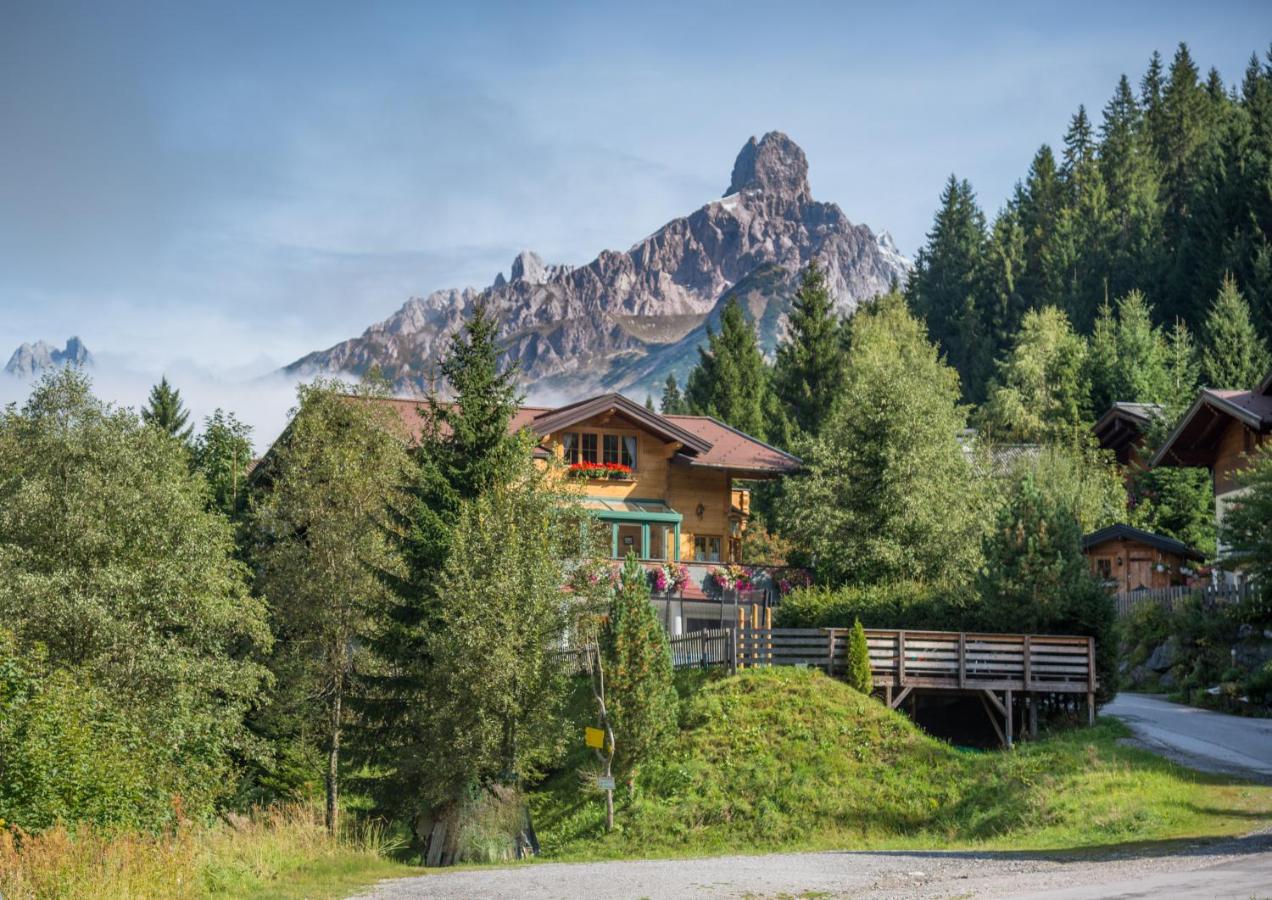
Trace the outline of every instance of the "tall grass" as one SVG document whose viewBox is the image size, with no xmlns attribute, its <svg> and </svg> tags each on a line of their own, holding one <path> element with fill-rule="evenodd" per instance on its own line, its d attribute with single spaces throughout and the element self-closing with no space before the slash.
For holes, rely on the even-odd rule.
<svg viewBox="0 0 1272 900">
<path fill-rule="evenodd" d="M 384 829 L 376 824 L 352 824 L 333 837 L 324 829 L 321 809 L 311 803 L 272 806 L 208 825 L 185 821 L 160 834 L 105 830 L 83 825 L 69 829 L 61 825 L 32 836 L 14 828 L 0 830 L 0 895 L 7 900 L 78 900 L 82 898 L 178 898 L 239 897 L 270 894 L 296 872 L 317 868 L 355 869 L 360 866 L 373 868 L 394 848 Z"/>
</svg>

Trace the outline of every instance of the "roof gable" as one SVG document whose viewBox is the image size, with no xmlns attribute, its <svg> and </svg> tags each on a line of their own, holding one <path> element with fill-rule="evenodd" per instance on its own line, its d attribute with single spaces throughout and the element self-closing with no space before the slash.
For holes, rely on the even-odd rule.
<svg viewBox="0 0 1272 900">
<path fill-rule="evenodd" d="M 528 426 L 537 434 L 544 436 L 561 431 L 595 416 L 611 412 L 620 414 L 642 428 L 668 441 L 681 444 L 686 452 L 693 454 L 704 454 L 711 449 L 711 442 L 673 422 L 669 417 L 663 416 L 617 393 L 610 393 L 587 399 L 559 408 L 546 411 L 533 419 Z"/>
<path fill-rule="evenodd" d="M 1152 466 L 1163 465 L 1203 466 L 1211 464 L 1208 455 L 1222 430 L 1220 426 L 1225 421 L 1237 421 L 1257 432 L 1272 431 L 1272 396 L 1255 391 L 1244 391 L 1203 389 L 1151 460 Z"/>
</svg>

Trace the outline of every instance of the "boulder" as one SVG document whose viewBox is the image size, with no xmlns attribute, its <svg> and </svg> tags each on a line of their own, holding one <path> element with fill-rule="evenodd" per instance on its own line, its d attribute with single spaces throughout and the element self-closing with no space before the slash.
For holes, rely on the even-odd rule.
<svg viewBox="0 0 1272 900">
<path fill-rule="evenodd" d="M 1178 638 L 1173 635 L 1163 643 L 1154 649 L 1145 664 L 1150 669 L 1159 673 L 1165 672 L 1175 665 L 1178 660 L 1180 647 Z"/>
</svg>

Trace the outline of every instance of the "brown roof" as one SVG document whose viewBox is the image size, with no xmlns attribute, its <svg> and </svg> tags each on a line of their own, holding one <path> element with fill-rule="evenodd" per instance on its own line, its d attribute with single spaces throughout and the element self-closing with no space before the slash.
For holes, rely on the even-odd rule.
<svg viewBox="0 0 1272 900">
<path fill-rule="evenodd" d="M 518 409 L 509 424 L 512 432 L 526 427 L 543 437 L 612 408 L 639 426 L 685 445 L 675 458 L 678 462 L 692 466 L 725 469 L 757 475 L 785 474 L 797 471 L 802 464 L 798 458 L 754 438 L 711 417 L 682 415 L 660 415 L 618 394 L 607 394 L 559 407 L 525 406 Z M 393 406 L 412 441 L 420 441 L 425 421 L 419 411 L 426 401 L 412 398 L 393 398 L 380 401 Z"/>
<path fill-rule="evenodd" d="M 754 438 L 714 418 L 706 416 L 670 415 L 665 417 L 711 444 L 708 451 L 686 460 L 690 465 L 762 473 L 790 473 L 798 470 L 802 464 L 798 458 Z"/>
<path fill-rule="evenodd" d="M 1259 432 L 1272 431 L 1272 397 L 1257 390 L 1249 391 L 1204 389 L 1151 460 L 1153 465 L 1205 466 L 1210 464 L 1213 451 L 1221 430 L 1218 426 L 1221 421 L 1234 419 Z"/>
</svg>

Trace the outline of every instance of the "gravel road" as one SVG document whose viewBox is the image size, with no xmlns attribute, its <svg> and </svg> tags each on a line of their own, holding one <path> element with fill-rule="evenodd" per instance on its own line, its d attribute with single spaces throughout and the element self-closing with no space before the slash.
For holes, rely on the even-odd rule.
<svg viewBox="0 0 1272 900">
<path fill-rule="evenodd" d="M 1121 693 L 1099 713 L 1121 719 L 1133 730 L 1139 743 L 1151 750 L 1192 768 L 1224 774 L 1235 774 L 1255 781 L 1272 782 L 1272 719 L 1258 719 L 1238 717 L 1173 703 L 1146 695 Z"/>
<path fill-rule="evenodd" d="M 1080 858 L 1036 853 L 952 852 L 881 853 L 849 852 L 778 854 L 763 856 L 566 864 L 536 864 L 462 871 L 437 871 L 423 876 L 387 881 L 360 897 L 378 900 L 520 898 L 527 900 L 557 900 L 561 898 L 643 898 L 666 900 L 695 897 L 712 898 L 840 897 L 869 898 L 1040 897 L 1056 900 L 1089 900 L 1093 898 L 1272 898 L 1272 831 L 1233 840 L 1171 847 L 1167 854 L 1122 853 Z"/>
</svg>

